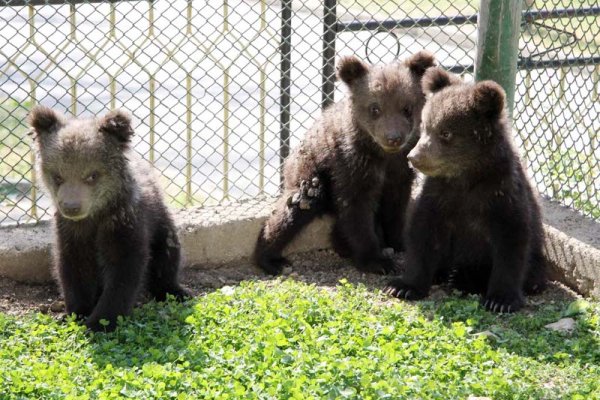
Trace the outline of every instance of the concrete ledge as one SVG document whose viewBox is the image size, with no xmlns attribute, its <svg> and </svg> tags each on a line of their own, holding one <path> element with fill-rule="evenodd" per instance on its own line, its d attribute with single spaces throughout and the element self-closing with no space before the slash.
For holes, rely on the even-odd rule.
<svg viewBox="0 0 600 400">
<path fill-rule="evenodd" d="M 275 199 L 269 198 L 236 202 L 210 207 L 173 210 L 173 215 L 183 247 L 184 265 L 202 268 L 212 268 L 251 256 L 262 223 L 272 210 Z M 45 221 L 33 226 L 0 228 L 0 276 L 27 282 L 44 282 L 51 279 L 51 247 L 53 240 L 53 232 L 51 222 Z M 286 254 L 330 247 L 329 234 L 330 218 L 323 218 L 310 225 L 286 250 Z"/>
<path fill-rule="evenodd" d="M 206 266 L 211 267 L 252 256 L 259 231 L 263 222 L 273 209 L 275 199 L 267 199 L 251 200 L 210 207 L 179 210 L 174 212 L 174 216 L 179 232 L 186 260 L 185 264 L 200 267 Z M 329 236 L 330 218 L 324 218 L 313 223 L 286 249 L 286 254 L 330 247 Z"/>
<path fill-rule="evenodd" d="M 273 208 L 274 199 L 255 199 L 211 207 L 176 210 L 174 216 L 184 251 L 185 265 L 201 268 L 214 268 L 220 265 L 250 257 L 261 225 Z M 600 224 L 582 216 L 567 208 L 544 200 L 543 205 L 546 239 L 545 252 L 553 267 L 553 277 L 585 295 L 600 298 Z M 52 231 L 51 225 L 46 222 L 38 225 L 0 229 L 0 275 L 21 281 L 44 282 L 50 279 Z M 330 247 L 329 238 L 330 218 L 323 218 L 310 225 L 287 249 L 287 253 L 301 252 Z"/>
<path fill-rule="evenodd" d="M 0 276 L 8 277 L 19 281 L 38 282 L 44 282 L 51 279 L 51 268 L 50 270 L 51 259 L 52 228 L 49 223 L 43 222 L 38 225 L 12 228 L 6 228 L 0 229 Z"/>
<path fill-rule="evenodd" d="M 555 278 L 583 295 L 600 298 L 600 224 L 565 207 L 545 200 L 543 204 L 543 211 L 545 219 L 545 232 L 546 236 L 545 251 L 546 256 L 554 268 Z"/>
</svg>

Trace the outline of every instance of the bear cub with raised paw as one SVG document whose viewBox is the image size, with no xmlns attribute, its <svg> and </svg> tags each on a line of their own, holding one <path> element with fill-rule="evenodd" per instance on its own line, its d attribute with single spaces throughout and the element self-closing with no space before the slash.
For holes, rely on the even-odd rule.
<svg viewBox="0 0 600 400">
<path fill-rule="evenodd" d="M 463 83 L 458 77 L 438 68 L 431 68 L 424 74 L 423 87 L 428 99 L 423 111 L 421 135 L 417 144 L 407 156 L 411 164 L 427 176 L 407 226 L 407 266 L 403 277 L 390 281 L 385 290 L 389 295 L 406 299 L 418 299 L 426 296 L 434 279 L 448 280 L 461 291 L 483 294 L 482 303 L 487 310 L 498 312 L 515 312 L 524 305 L 524 292 L 533 293 L 543 290 L 545 283 L 545 263 L 542 251 L 543 234 L 540 210 L 536 196 L 527 179 L 520 161 L 512 145 L 510 125 L 505 108 L 505 93 L 499 85 L 492 81 L 485 81 L 474 84 Z"/>
<path fill-rule="evenodd" d="M 268 274 L 279 274 L 286 261 L 282 256 L 283 249 L 311 220 L 325 214 L 333 215 L 335 221 L 331 237 L 334 248 L 340 256 L 350 258 L 360 270 L 373 273 L 388 273 L 395 270 L 393 260 L 381 254 L 384 247 L 390 247 L 397 251 L 403 250 L 402 233 L 406 209 L 410 196 L 414 176 L 405 157 L 418 139 L 416 135 L 425 98 L 421 88 L 421 79 L 426 69 L 435 65 L 434 56 L 422 50 L 402 62 L 379 66 L 370 66 L 353 56 L 342 58 L 338 64 L 337 75 L 349 89 L 349 96 L 328 108 L 309 130 L 303 141 L 286 160 L 283 169 L 284 182 L 283 193 L 274 210 L 261 229 L 254 253 L 255 262 Z"/>
<path fill-rule="evenodd" d="M 82 119 L 68 119 L 50 108 L 39 106 L 30 111 L 29 122 L 35 135 L 38 170 L 57 210 L 54 217 L 55 241 L 54 251 L 56 276 L 65 299 L 66 311 L 84 319 L 87 327 L 94 331 L 110 331 L 115 328 L 117 317 L 130 314 L 140 289 L 145 284 L 154 298 L 162 302 L 169 294 L 182 301 L 189 294 L 178 284 L 178 272 L 180 261 L 180 246 L 173 222 L 165 205 L 151 167 L 130 149 L 130 139 L 134 133 L 129 115 L 121 111 L 113 111 L 100 118 Z"/>
</svg>

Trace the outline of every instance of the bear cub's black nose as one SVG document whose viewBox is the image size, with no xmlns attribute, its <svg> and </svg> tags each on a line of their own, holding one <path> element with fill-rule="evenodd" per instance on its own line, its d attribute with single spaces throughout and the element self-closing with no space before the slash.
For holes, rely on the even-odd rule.
<svg viewBox="0 0 600 400">
<path fill-rule="evenodd" d="M 76 202 L 63 202 L 61 206 L 61 208 L 64 214 L 71 216 L 75 216 L 79 214 L 81 210 L 81 206 L 80 203 Z"/>
<path fill-rule="evenodd" d="M 401 137 L 397 137 L 395 138 L 388 138 L 387 141 L 388 145 L 394 147 L 399 147 L 402 143 L 402 139 Z"/>
</svg>

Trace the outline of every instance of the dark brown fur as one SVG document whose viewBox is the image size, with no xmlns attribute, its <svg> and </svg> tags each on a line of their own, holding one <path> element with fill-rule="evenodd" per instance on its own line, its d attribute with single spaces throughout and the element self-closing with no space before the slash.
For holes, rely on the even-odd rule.
<svg viewBox="0 0 600 400">
<path fill-rule="evenodd" d="M 505 95 L 501 87 L 491 80 L 473 84 L 462 83 L 457 77 L 436 67 L 427 71 L 423 79 L 424 90 L 430 96 L 423 110 L 421 138 L 408 157 L 414 167 L 426 174 L 423 188 L 409 221 L 406 237 L 407 245 L 407 269 L 403 277 L 391 281 L 385 291 L 396 297 L 416 299 L 426 296 L 435 276 L 449 279 L 461 290 L 483 294 L 483 305 L 491 311 L 508 312 L 519 310 L 524 304 L 523 291 L 530 292 L 542 290 L 545 285 L 545 263 L 542 252 L 543 233 L 539 205 L 510 139 L 510 126 L 505 109 Z"/>
<path fill-rule="evenodd" d="M 30 113 L 29 122 L 34 130 L 38 156 L 38 169 L 56 207 L 55 220 L 56 244 L 54 250 L 56 274 L 65 299 L 67 313 L 74 313 L 85 320 L 86 325 L 94 331 L 115 329 L 117 316 L 130 314 L 143 280 L 156 300 L 164 300 L 169 293 L 182 300 L 187 294 L 178 284 L 177 277 L 180 260 L 180 247 L 174 226 L 150 167 L 129 149 L 129 141 L 133 133 L 129 116 L 121 111 L 114 111 L 99 119 L 67 119 L 48 107 L 38 106 Z M 109 323 L 105 328 L 99 321 L 103 319 Z"/>
<path fill-rule="evenodd" d="M 406 154 L 416 142 L 415 128 L 419 126 L 421 109 L 425 101 L 420 82 L 425 69 L 434 65 L 434 56 L 425 52 L 419 52 L 404 62 L 381 66 L 369 66 L 354 57 L 343 57 L 338 66 L 338 76 L 349 88 L 350 94 L 346 99 L 325 110 L 309 131 L 301 144 L 287 159 L 284 166 L 284 184 L 283 193 L 272 214 L 261 229 L 255 251 L 255 261 L 265 272 L 278 275 L 285 261 L 281 254 L 286 245 L 313 219 L 324 214 L 332 214 L 335 219 L 332 235 L 333 248 L 342 256 L 352 258 L 358 268 L 367 272 L 386 273 L 395 269 L 393 262 L 382 255 L 382 247 L 391 247 L 398 251 L 403 249 L 402 230 L 406 209 L 414 176 L 407 163 Z"/>
</svg>

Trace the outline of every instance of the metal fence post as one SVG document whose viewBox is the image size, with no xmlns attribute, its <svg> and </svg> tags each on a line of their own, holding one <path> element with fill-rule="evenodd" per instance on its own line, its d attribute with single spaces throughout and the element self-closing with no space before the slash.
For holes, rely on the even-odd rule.
<svg viewBox="0 0 600 400">
<path fill-rule="evenodd" d="M 512 115 L 516 78 L 520 29 L 522 6 L 522 0 L 481 0 L 478 23 L 478 38 L 475 77 L 477 81 L 491 79 L 499 83 L 506 90 L 508 111 Z"/>
<path fill-rule="evenodd" d="M 283 162 L 289 153 L 290 141 L 290 113 L 291 91 L 291 40 L 292 28 L 291 24 L 292 12 L 292 0 L 281 0 L 281 40 L 280 45 L 281 67 L 280 90 L 280 161 L 281 173 L 280 180 L 283 184 Z"/>
<path fill-rule="evenodd" d="M 321 106 L 323 108 L 334 102 L 335 82 L 335 45 L 337 32 L 336 9 L 337 0 L 325 0 L 323 8 L 324 15 L 323 20 L 323 58 L 322 81 L 322 99 Z"/>
</svg>

